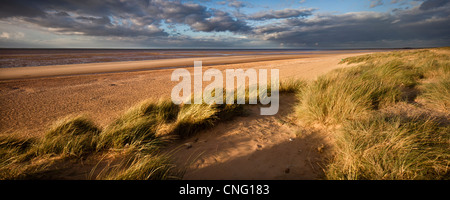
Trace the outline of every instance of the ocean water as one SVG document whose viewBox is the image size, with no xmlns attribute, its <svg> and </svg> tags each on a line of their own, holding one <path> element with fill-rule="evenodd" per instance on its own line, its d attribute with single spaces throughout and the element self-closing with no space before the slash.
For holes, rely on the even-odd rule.
<svg viewBox="0 0 450 200">
<path fill-rule="evenodd" d="M 264 55 L 287 54 L 297 54 L 301 55 L 322 53 L 339 52 L 339 50 L 332 51 L 328 50 L 324 51 L 320 50 L 304 49 L 300 50 L 282 49 L 252 49 L 250 50 L 242 49 L 161 49 L 0 49 L 0 68 L 24 67 L 33 66 L 59 65 L 68 64 L 96 63 L 101 62 L 133 61 L 144 60 L 166 59 L 177 58 L 202 57 L 221 56 L 246 55 Z M 364 50 L 351 50 L 354 52 L 359 52 Z"/>
</svg>

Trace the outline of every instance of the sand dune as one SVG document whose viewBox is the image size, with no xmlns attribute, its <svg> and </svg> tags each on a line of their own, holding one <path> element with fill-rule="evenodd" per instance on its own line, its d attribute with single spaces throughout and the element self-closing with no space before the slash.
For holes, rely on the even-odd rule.
<svg viewBox="0 0 450 200">
<path fill-rule="evenodd" d="M 292 110 L 296 102 L 295 95 L 285 95 L 280 96 L 280 112 L 273 116 L 260 116 L 258 106 L 249 106 L 246 110 L 246 114 L 229 121 L 220 123 L 212 129 L 206 130 L 193 137 L 174 145 L 169 151 L 174 151 L 174 158 L 179 166 L 187 167 L 183 179 L 191 180 L 250 180 L 254 179 L 261 180 L 297 180 L 302 179 L 309 180 L 321 178 L 323 174 L 323 158 L 326 154 L 323 149 L 329 147 L 329 138 L 325 132 L 318 130 L 304 129 L 295 124 L 292 118 Z"/>
<path fill-rule="evenodd" d="M 311 55 L 298 57 L 268 56 L 263 57 L 235 56 L 217 58 L 177 59 L 153 61 L 142 61 L 35 67 L 12 68 L 0 70 L 1 77 L 8 80 L 0 80 L 0 117 L 0 134 L 14 133 L 28 137 L 41 137 L 53 122 L 69 115 L 86 114 L 102 127 L 110 123 L 126 110 L 141 101 L 151 98 L 169 98 L 171 90 L 177 83 L 170 81 L 172 67 L 180 65 L 192 65 L 194 60 L 202 60 L 204 64 L 203 71 L 213 67 L 221 70 L 241 68 L 268 69 L 275 68 L 280 70 L 280 79 L 297 78 L 311 80 L 334 69 L 349 66 L 337 64 L 343 59 L 350 56 L 360 55 L 365 53 L 344 53 L 340 54 L 331 54 Z M 230 121 L 220 122 L 214 127 L 173 145 L 169 150 L 178 149 L 174 156 L 178 165 L 187 167 L 183 179 L 318 179 L 323 175 L 321 166 L 324 156 L 322 149 L 328 147 L 329 139 L 325 132 L 319 130 L 303 129 L 289 118 L 296 100 L 293 95 L 282 95 L 280 102 L 280 112 L 273 116 L 260 116 L 258 106 L 247 106 L 247 115 L 238 117 Z M 74 169 L 78 175 L 88 173 L 84 170 Z M 193 71 L 193 67 L 187 67 L 188 70 Z M 185 143 L 190 143 L 187 149 Z"/>
</svg>

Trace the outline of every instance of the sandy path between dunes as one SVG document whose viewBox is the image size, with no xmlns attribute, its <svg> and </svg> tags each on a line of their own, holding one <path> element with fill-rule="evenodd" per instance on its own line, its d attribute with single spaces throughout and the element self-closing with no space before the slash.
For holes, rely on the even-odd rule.
<svg viewBox="0 0 450 200">
<path fill-rule="evenodd" d="M 292 110 L 296 102 L 295 95 L 280 95 L 280 109 L 277 115 L 271 116 L 260 116 L 260 106 L 247 106 L 245 115 L 237 117 L 232 120 L 223 122 L 212 128 L 204 131 L 186 140 L 173 145 L 167 152 L 176 152 L 172 155 L 178 166 L 184 167 L 186 170 L 183 179 L 192 180 L 287 180 L 310 180 L 323 178 L 324 157 L 329 154 L 325 151 L 330 145 L 330 137 L 323 131 L 302 128 L 294 123 Z"/>
<path fill-rule="evenodd" d="M 169 81 L 173 69 L 158 69 L 154 70 L 85 75 L 7 80 L 0 81 L 0 133 L 16 133 L 27 136 L 42 136 L 52 122 L 69 115 L 86 114 L 93 118 L 99 125 L 104 126 L 116 118 L 122 112 L 139 102 L 149 98 L 170 97 L 170 90 L 178 83 Z M 248 61 L 244 63 L 208 66 L 202 68 L 205 70 L 212 67 L 223 70 L 231 68 L 256 68 L 275 68 L 280 69 L 280 79 L 291 77 L 307 79 L 312 79 L 333 69 L 345 66 L 337 64 L 341 59 L 351 56 L 365 54 L 363 53 L 344 53 L 340 54 L 330 54 L 310 55 L 306 58 L 302 58 L 262 61 Z M 111 66 L 124 64 L 120 63 L 106 63 Z M 223 61 L 227 61 L 228 57 L 222 57 Z M 130 69 L 125 67 L 120 70 Z M 187 69 L 193 71 L 192 67 Z M 4 73 L 0 69 L 0 74 Z"/>
</svg>

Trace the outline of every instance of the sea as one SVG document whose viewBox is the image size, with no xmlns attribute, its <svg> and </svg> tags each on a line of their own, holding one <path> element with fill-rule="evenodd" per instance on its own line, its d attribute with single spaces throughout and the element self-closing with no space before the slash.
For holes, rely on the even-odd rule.
<svg viewBox="0 0 450 200">
<path fill-rule="evenodd" d="M 241 55 L 280 55 L 282 54 L 301 55 L 327 53 L 339 53 L 343 50 L 329 50 L 307 49 L 66 49 L 40 49 L 18 48 L 0 48 L 0 68 L 7 68 L 22 67 L 37 66 L 58 65 L 92 63 L 106 62 L 131 61 L 165 59 L 199 57 L 209 57 Z M 368 50 L 344 50 L 347 52 L 363 52 Z"/>
</svg>

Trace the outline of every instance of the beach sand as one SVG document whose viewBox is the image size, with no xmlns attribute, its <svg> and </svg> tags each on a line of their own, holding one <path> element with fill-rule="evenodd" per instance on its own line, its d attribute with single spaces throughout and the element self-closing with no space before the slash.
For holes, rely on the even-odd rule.
<svg viewBox="0 0 450 200">
<path fill-rule="evenodd" d="M 59 66 L 30 67 L 1 69 L 0 94 L 0 134 L 17 134 L 27 137 L 42 137 L 51 124 L 57 120 L 70 115 L 86 114 L 102 127 L 109 123 L 130 107 L 146 99 L 170 98 L 170 92 L 177 83 L 169 81 L 174 68 L 166 68 L 175 65 L 193 65 L 193 60 L 203 60 L 203 71 L 213 67 L 221 70 L 230 69 L 271 69 L 275 68 L 280 70 L 280 81 L 291 78 L 311 80 L 334 69 L 349 66 L 338 64 L 343 58 L 369 53 L 343 53 L 292 56 L 270 57 L 263 58 L 250 56 L 191 59 L 180 59 L 82 64 Z M 172 145 L 171 149 L 180 149 L 174 156 L 180 166 L 186 167 L 185 179 L 315 179 L 321 176 L 320 161 L 323 157 L 321 150 L 329 144 L 327 134 L 312 130 L 305 130 L 299 135 L 299 127 L 289 120 L 295 100 L 293 95 L 283 95 L 280 101 L 280 112 L 274 116 L 260 116 L 258 106 L 251 106 L 247 115 L 219 124 L 212 129 L 203 131 L 197 135 Z M 184 143 L 190 143 L 193 147 L 185 150 Z M 186 67 L 189 71 L 193 72 L 193 67 Z"/>
<path fill-rule="evenodd" d="M 364 54 L 364 53 L 345 53 L 340 54 L 294 55 L 269 56 L 264 58 L 249 56 L 241 56 L 205 58 L 196 58 L 121 62 L 98 63 L 57 66 L 26 67 L 18 68 L 6 68 L 0 69 L 0 79 L 11 79 L 9 80 L 0 80 L 0 100 L 1 104 L 0 111 L 0 133 L 16 133 L 31 136 L 41 136 L 52 122 L 69 115 L 87 114 L 102 126 L 110 122 L 117 117 L 120 113 L 139 102 L 149 98 L 170 97 L 171 90 L 178 82 L 170 82 L 170 76 L 174 69 L 164 69 L 144 70 L 153 68 L 167 67 L 168 63 L 188 65 L 193 65 L 193 60 L 203 60 L 203 70 L 213 67 L 221 70 L 239 68 L 245 69 L 250 68 L 259 69 L 264 68 L 268 69 L 273 68 L 280 69 L 280 79 L 291 78 L 313 79 L 321 74 L 346 65 L 337 65 L 340 60 L 346 57 Z M 212 65 L 212 63 L 235 63 L 233 64 Z M 191 72 L 193 67 L 187 67 Z M 141 70 L 131 72 L 129 70 Z M 113 73 L 113 71 L 123 71 Z"/>
<path fill-rule="evenodd" d="M 168 148 L 168 153 L 172 152 L 177 165 L 185 168 L 183 179 L 188 180 L 313 180 L 323 178 L 323 168 L 325 164 L 325 160 L 330 154 L 329 149 L 332 145 L 332 138 L 328 132 L 320 129 L 304 128 L 293 120 L 293 111 L 297 98 L 292 94 L 281 94 L 280 99 L 280 111 L 274 116 L 261 116 L 259 112 L 260 106 L 249 106 L 246 110 L 246 114 L 221 123 L 211 129 L 205 130 L 188 139 L 180 141 Z"/>
</svg>

